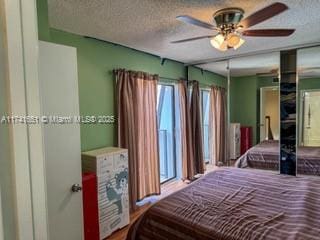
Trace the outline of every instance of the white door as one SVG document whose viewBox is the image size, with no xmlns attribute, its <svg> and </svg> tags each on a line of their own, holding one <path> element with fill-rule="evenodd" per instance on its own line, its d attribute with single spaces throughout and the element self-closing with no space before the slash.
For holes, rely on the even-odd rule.
<svg viewBox="0 0 320 240">
<path fill-rule="evenodd" d="M 277 140 L 279 139 L 280 125 L 280 117 L 279 112 L 280 106 L 279 89 L 276 85 L 275 87 L 264 87 L 260 89 L 260 141 L 262 141 L 268 139 L 267 135 L 269 130 L 269 125 L 273 138 L 273 139 Z"/>
<path fill-rule="evenodd" d="M 72 185 L 77 184 L 81 185 L 81 157 L 80 134 L 80 127 L 78 123 L 66 124 L 57 124 L 49 123 L 44 125 L 44 135 L 45 155 L 47 194 L 48 208 L 48 224 L 50 240 L 81 240 L 83 235 L 82 204 L 82 193 L 71 191 Z M 75 48 L 44 42 L 40 42 L 39 49 L 39 76 L 41 87 L 42 114 L 45 116 L 71 117 L 79 115 L 78 83 L 77 70 L 77 57 Z"/>
</svg>

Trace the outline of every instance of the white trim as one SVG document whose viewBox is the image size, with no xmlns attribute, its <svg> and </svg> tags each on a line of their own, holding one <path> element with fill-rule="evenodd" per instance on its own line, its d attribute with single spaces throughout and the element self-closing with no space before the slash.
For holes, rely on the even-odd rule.
<svg viewBox="0 0 320 240">
<path fill-rule="evenodd" d="M 302 142 L 303 136 L 303 130 L 304 120 L 303 111 L 302 111 L 304 107 L 304 94 L 307 92 L 320 92 L 320 89 L 302 89 L 304 90 L 297 90 L 297 101 L 299 98 L 299 103 L 298 101 L 299 107 L 299 112 L 297 112 L 297 117 L 298 121 L 297 128 L 298 137 L 297 142 L 298 145 L 296 146 L 304 146 L 304 142 Z M 298 89 L 298 87 L 296 88 Z"/>
<path fill-rule="evenodd" d="M 298 140 L 297 138 L 298 145 L 296 146 L 304 146 L 304 144 L 302 140 L 303 138 L 303 131 L 302 129 L 304 124 L 303 121 L 303 111 L 302 111 L 304 108 L 304 95 L 306 90 L 301 90 L 297 91 L 297 100 L 299 99 L 298 105 L 299 103 L 299 108 L 297 114 L 298 124 Z M 298 90 L 298 85 L 297 88 Z"/>
<path fill-rule="evenodd" d="M 206 159 L 205 156 L 205 152 L 204 145 L 205 147 L 204 136 L 204 129 L 203 112 L 204 112 L 203 109 L 203 91 L 208 92 L 209 94 L 209 105 L 210 103 L 211 88 L 201 88 L 200 86 L 200 110 L 201 126 L 202 136 L 203 154 L 204 160 L 204 164 L 212 164 L 212 160 L 210 148 L 209 149 L 209 159 Z M 212 139 L 209 139 L 209 143 L 211 141 Z M 209 145 L 211 146 L 210 143 Z M 209 108 L 210 109 L 210 105 Z M 208 111 L 210 112 L 210 110 Z M 208 137 L 210 138 L 210 136 Z"/>
<path fill-rule="evenodd" d="M 48 239 L 47 213 L 46 198 L 45 166 L 44 151 L 42 129 L 42 125 L 36 124 L 28 126 L 30 163 L 31 179 L 32 201 L 33 206 L 34 236 L 34 240 L 44 240 Z M 37 23 L 37 9 L 35 0 L 30 1 L 21 0 L 21 4 L 23 28 L 22 29 L 24 47 L 26 92 L 27 110 L 28 115 L 35 116 L 40 116 L 41 112 L 40 99 L 40 89 L 38 75 L 38 63 L 39 55 Z"/>
<path fill-rule="evenodd" d="M 261 94 L 267 90 L 276 90 L 280 91 L 280 86 L 278 86 L 274 85 L 276 86 L 271 86 L 261 87 L 260 90 L 260 111 L 259 116 L 260 114 L 259 125 L 259 142 L 265 140 L 265 132 L 264 135 L 264 139 L 262 139 L 261 130 L 262 126 L 261 126 L 263 123 L 264 130 L 266 129 L 265 122 L 261 122 L 265 120 L 264 117 L 264 113 L 261 111 L 264 109 L 263 106 L 264 102 L 262 98 L 263 94 Z M 279 117 L 280 115 L 280 108 L 279 110 Z M 280 94 L 279 96 L 279 101 L 280 101 Z M 279 123 L 280 123 L 280 119 L 279 118 Z M 280 106 L 280 102 L 279 102 L 279 106 Z M 280 127 L 280 125 L 279 124 L 279 129 Z"/>
<path fill-rule="evenodd" d="M 42 128 L 38 125 L 29 126 L 22 124 L 10 124 L 10 143 L 12 152 L 12 156 L 15 206 L 16 218 L 16 229 L 17 239 L 22 240 L 45 240 L 48 238 L 47 229 L 47 219 L 46 200 L 44 174 L 44 162 L 42 140 Z M 39 115 L 40 111 L 40 106 L 38 74 L 38 40 L 36 14 L 36 5 L 35 0 L 0 0 L 4 2 L 4 9 L 6 17 L 8 65 L 7 66 L 9 114 L 18 116 L 33 115 Z"/>
<path fill-rule="evenodd" d="M 16 217 L 16 230 L 17 238 L 29 240 L 33 239 L 33 220 L 32 211 L 31 190 L 29 166 L 28 135 L 26 124 L 12 124 L 9 126 L 10 136 L 10 143 L 12 151 L 13 174 L 14 182 L 15 203 Z M 7 71 L 9 91 L 8 95 L 8 99 L 10 107 L 9 114 L 13 115 L 22 116 L 26 116 L 26 107 L 25 102 L 26 98 L 25 93 L 24 64 L 23 47 L 21 29 L 21 22 L 20 1 L 16 0 L 5 0 L 5 7 L 7 34 L 7 48 L 8 58 Z"/>
<path fill-rule="evenodd" d="M 230 149 L 229 142 L 228 140 L 230 135 L 231 119 L 231 91 L 231 73 L 230 64 L 230 60 L 227 60 L 227 68 L 226 66 L 227 74 L 227 126 L 226 133 L 225 133 L 227 137 L 226 138 L 226 151 L 227 163 L 229 167 L 230 165 Z"/>
</svg>

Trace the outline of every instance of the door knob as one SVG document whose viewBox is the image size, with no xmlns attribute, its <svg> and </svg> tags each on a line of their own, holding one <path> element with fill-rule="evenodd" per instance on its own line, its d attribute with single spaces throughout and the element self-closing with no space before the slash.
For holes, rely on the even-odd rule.
<svg viewBox="0 0 320 240">
<path fill-rule="evenodd" d="M 71 191 L 74 192 L 79 192 L 83 189 L 82 188 L 79 184 L 73 184 L 71 188 Z"/>
</svg>

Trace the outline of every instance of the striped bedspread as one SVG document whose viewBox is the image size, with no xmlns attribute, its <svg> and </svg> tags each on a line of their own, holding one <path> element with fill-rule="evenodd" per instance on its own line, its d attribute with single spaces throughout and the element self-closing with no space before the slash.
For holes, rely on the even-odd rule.
<svg viewBox="0 0 320 240">
<path fill-rule="evenodd" d="M 279 141 L 275 141 L 269 140 L 271 141 L 263 141 L 260 143 L 256 145 L 251 148 L 236 161 L 235 166 L 241 168 L 252 168 L 268 170 L 274 170 L 279 171 L 279 164 L 280 148 Z"/>
<path fill-rule="evenodd" d="M 250 149 L 236 161 L 235 166 L 241 168 L 252 168 L 268 170 L 272 170 L 279 171 L 279 160 L 280 150 L 279 141 L 271 140 L 263 141 Z M 307 175 L 316 175 L 320 176 L 320 147 L 299 147 L 297 151 L 297 173 Z"/>
<path fill-rule="evenodd" d="M 127 240 L 158 240 L 167 239 L 171 240 L 212 239 L 248 240 L 252 239 L 305 240 L 320 239 L 320 177 L 296 177 L 281 175 L 269 171 L 229 168 L 223 168 L 208 174 L 181 190 L 165 198 L 154 205 L 132 225 L 127 236 Z"/>
</svg>

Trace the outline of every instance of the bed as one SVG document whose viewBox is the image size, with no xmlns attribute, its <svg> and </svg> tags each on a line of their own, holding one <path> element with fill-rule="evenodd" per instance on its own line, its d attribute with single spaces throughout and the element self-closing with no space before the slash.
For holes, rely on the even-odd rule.
<svg viewBox="0 0 320 240">
<path fill-rule="evenodd" d="M 270 170 L 279 170 L 279 141 L 273 140 L 269 140 L 267 141 L 263 141 L 250 149 L 236 161 L 235 166 L 241 168 L 252 168 Z M 320 176 L 320 147 L 299 147 L 297 151 L 298 155 L 297 166 L 297 170 L 299 174 L 310 175 L 316 175 Z"/>
<path fill-rule="evenodd" d="M 215 239 L 231 240 L 270 239 L 277 239 L 281 240 L 288 239 L 319 239 L 320 233 L 320 178 L 310 176 L 296 177 L 285 175 L 280 175 L 274 172 L 262 170 L 242 169 L 230 167 L 216 170 L 202 177 L 181 190 L 161 200 L 145 212 L 131 227 L 127 236 L 127 240 L 157 240 L 168 239 L 172 240 Z"/>
</svg>

